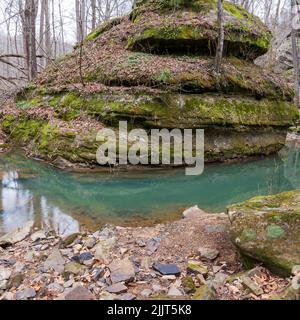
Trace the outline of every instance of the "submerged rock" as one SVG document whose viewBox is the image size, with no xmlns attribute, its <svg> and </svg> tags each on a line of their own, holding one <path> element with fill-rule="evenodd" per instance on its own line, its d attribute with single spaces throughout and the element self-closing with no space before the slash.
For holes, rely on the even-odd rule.
<svg viewBox="0 0 300 320">
<path fill-rule="evenodd" d="M 232 206 L 228 208 L 228 213 L 231 223 L 231 231 L 232 239 L 243 255 L 247 257 L 263 263 L 273 271 L 283 275 L 290 275 L 294 266 L 300 264 L 300 209 L 299 205 L 300 197 L 300 191 L 291 191 L 274 196 L 262 197 L 257 197 L 243 203 Z"/>
</svg>

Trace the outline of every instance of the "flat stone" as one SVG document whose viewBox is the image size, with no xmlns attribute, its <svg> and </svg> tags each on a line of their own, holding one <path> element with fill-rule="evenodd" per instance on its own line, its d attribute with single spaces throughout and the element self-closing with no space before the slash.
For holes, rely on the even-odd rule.
<svg viewBox="0 0 300 320">
<path fill-rule="evenodd" d="M 118 283 L 114 284 L 106 288 L 106 291 L 113 294 L 121 294 L 127 292 L 128 288 L 124 285 L 121 283 Z"/>
<path fill-rule="evenodd" d="M 19 290 L 16 294 L 16 300 L 25 300 L 35 298 L 36 294 L 36 293 L 35 289 L 31 288 L 27 288 L 27 289 L 20 291 Z"/>
<path fill-rule="evenodd" d="M 175 264 L 168 264 L 156 263 L 153 265 L 153 269 L 159 272 L 160 274 L 165 275 L 172 275 L 179 276 L 181 273 L 181 271 L 179 267 Z"/>
<path fill-rule="evenodd" d="M 263 294 L 263 290 L 253 281 L 252 281 L 250 277 L 246 276 L 242 276 L 241 279 L 245 287 L 246 287 L 252 291 L 256 296 Z"/>
<path fill-rule="evenodd" d="M 100 261 L 104 261 L 108 260 L 110 251 L 113 246 L 115 245 L 116 241 L 116 240 L 114 237 L 103 240 L 100 240 L 94 248 L 95 251 L 94 258 Z"/>
<path fill-rule="evenodd" d="M 192 260 L 190 260 L 189 262 L 188 260 L 188 265 L 187 267 L 188 273 L 199 274 L 206 275 L 208 272 L 208 268 L 200 262 Z"/>
<path fill-rule="evenodd" d="M 29 221 L 23 226 L 5 235 L 0 238 L 0 247 L 5 247 L 13 245 L 16 243 L 20 242 L 27 238 L 29 236 L 34 225 L 34 223 L 33 221 Z"/>
<path fill-rule="evenodd" d="M 197 206 L 195 206 L 188 209 L 183 212 L 183 219 L 194 219 L 204 217 L 202 216 L 207 215 L 207 213 L 202 210 Z"/>
<path fill-rule="evenodd" d="M 218 290 L 226 281 L 227 278 L 228 280 L 228 275 L 224 273 L 220 272 L 221 273 L 217 273 L 211 283 L 214 289 Z"/>
<path fill-rule="evenodd" d="M 35 241 L 46 239 L 46 235 L 45 235 L 44 231 L 40 231 L 42 230 L 38 231 L 34 233 L 30 236 L 30 238 L 33 242 L 37 242 Z"/>
<path fill-rule="evenodd" d="M 84 287 L 80 285 L 78 286 L 77 286 L 68 293 L 65 296 L 65 300 L 78 301 L 79 301 L 86 300 L 84 301 L 91 300 L 95 300 L 95 298 L 93 294 L 87 289 Z"/>
<path fill-rule="evenodd" d="M 198 250 L 199 253 L 201 257 L 209 260 L 214 260 L 218 257 L 219 253 L 219 251 L 215 249 L 206 248 L 204 247 L 200 247 Z"/>
<path fill-rule="evenodd" d="M 83 262 L 88 261 L 93 260 L 94 256 L 89 252 L 85 252 L 73 257 L 72 256 L 72 260 L 79 263 L 85 263 Z"/>
<path fill-rule="evenodd" d="M 124 260 L 115 261 L 110 264 L 109 267 L 111 274 L 110 276 L 113 283 L 124 282 L 128 282 L 126 283 L 133 281 L 135 276 L 135 270 L 132 262 L 128 259 L 122 259 Z"/>
<path fill-rule="evenodd" d="M 52 253 L 50 255 L 47 259 L 44 264 L 44 268 L 47 270 L 52 269 L 59 273 L 62 273 L 64 270 L 64 266 L 65 262 L 63 257 L 58 249 L 53 249 Z"/>
</svg>

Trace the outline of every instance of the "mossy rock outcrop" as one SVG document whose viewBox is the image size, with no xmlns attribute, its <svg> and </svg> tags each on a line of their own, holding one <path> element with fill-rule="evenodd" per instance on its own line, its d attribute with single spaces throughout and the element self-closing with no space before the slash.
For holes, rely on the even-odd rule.
<svg viewBox="0 0 300 320">
<path fill-rule="evenodd" d="M 281 275 L 288 276 L 291 274 L 293 266 L 300 264 L 300 190 L 287 192 L 275 196 L 257 197 L 243 203 L 232 206 L 228 208 L 228 212 L 231 223 L 231 229 L 232 239 L 244 257 L 257 262 L 261 262 L 275 272 Z"/>
<path fill-rule="evenodd" d="M 226 29 L 225 55 L 222 64 L 220 77 L 216 77 L 214 66 L 214 50 L 217 39 L 216 1 L 161 0 L 151 1 L 136 1 L 131 15 L 104 23 L 95 30 L 69 54 L 52 64 L 32 83 L 19 94 L 14 103 L 14 109 L 2 111 L 0 123 L 2 128 L 9 136 L 14 144 L 25 146 L 29 154 L 54 162 L 62 158 L 72 162 L 96 166 L 96 132 L 104 126 L 117 130 L 119 120 L 127 120 L 130 128 L 204 129 L 205 133 L 205 151 L 206 161 L 216 161 L 276 152 L 283 146 L 288 127 L 293 125 L 299 114 L 293 103 L 293 91 L 283 78 L 255 65 L 252 59 L 268 50 L 271 34 L 258 18 L 251 15 L 242 8 L 228 2 L 224 2 Z M 156 34 L 145 38 L 152 28 Z"/>
<path fill-rule="evenodd" d="M 140 51 L 155 52 L 184 52 L 204 54 L 210 54 L 215 52 L 218 35 L 217 10 L 217 0 L 159 0 L 157 1 L 149 0 L 147 1 L 137 1 L 132 15 L 132 19 L 134 23 L 140 26 L 133 37 L 128 41 L 128 48 L 136 49 Z M 260 20 L 247 12 L 243 7 L 224 1 L 224 26 L 225 30 L 224 45 L 224 54 L 230 56 L 234 56 L 243 58 L 254 59 L 267 52 L 272 38 L 270 31 L 266 28 Z"/>
</svg>

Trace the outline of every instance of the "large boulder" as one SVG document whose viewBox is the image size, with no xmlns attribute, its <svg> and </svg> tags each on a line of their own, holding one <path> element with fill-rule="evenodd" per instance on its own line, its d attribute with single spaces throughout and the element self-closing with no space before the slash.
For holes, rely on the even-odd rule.
<svg viewBox="0 0 300 320">
<path fill-rule="evenodd" d="M 231 231 L 232 239 L 244 257 L 246 257 L 263 263 L 273 271 L 283 275 L 290 275 L 294 266 L 300 264 L 300 190 L 297 190 L 273 196 L 261 197 L 257 197 L 243 203 L 232 206 L 228 208 L 228 213 L 231 223 Z"/>
<path fill-rule="evenodd" d="M 269 49 L 271 34 L 258 18 L 251 15 L 241 7 L 225 1 L 225 48 L 220 77 L 216 77 L 214 66 L 215 49 L 217 38 L 217 0 L 200 0 L 194 1 L 142 0 L 136 1 L 131 15 L 106 22 L 90 34 L 74 52 L 51 65 L 37 79 L 18 95 L 14 103 L 14 110 L 4 109 L 0 122 L 2 129 L 15 144 L 25 146 L 30 155 L 67 166 L 71 164 L 97 165 L 96 152 L 99 145 L 96 141 L 97 132 L 105 126 L 116 130 L 120 120 L 127 120 L 131 128 L 205 129 L 205 161 L 217 161 L 254 155 L 276 153 L 284 144 L 287 130 L 299 115 L 293 104 L 293 91 L 283 78 L 255 65 L 252 60 Z M 80 58 L 80 69 L 77 64 Z"/>
</svg>

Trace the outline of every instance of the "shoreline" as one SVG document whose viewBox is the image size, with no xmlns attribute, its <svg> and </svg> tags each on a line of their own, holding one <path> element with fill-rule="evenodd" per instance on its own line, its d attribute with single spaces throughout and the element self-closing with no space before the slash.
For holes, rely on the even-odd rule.
<svg viewBox="0 0 300 320">
<path fill-rule="evenodd" d="M 282 291 L 288 284 L 287 280 L 271 274 L 266 268 L 259 267 L 249 272 L 244 269 L 236 248 L 231 242 L 229 230 L 231 224 L 226 214 L 208 214 L 195 207 L 186 211 L 186 218 L 170 223 L 147 227 L 128 228 L 113 226 L 108 226 L 94 233 L 84 232 L 62 238 L 56 235 L 50 230 L 39 230 L 29 223 L 18 231 L 24 239 L 12 245 L 4 245 L 0 237 L 0 280 L 0 300 L 86 300 L 145 300 L 152 299 L 235 300 L 268 299 Z M 266 278 L 275 285 L 276 290 L 268 290 L 265 283 L 256 294 L 244 284 L 241 277 L 246 275 L 250 282 L 255 282 L 257 273 Z"/>
</svg>

